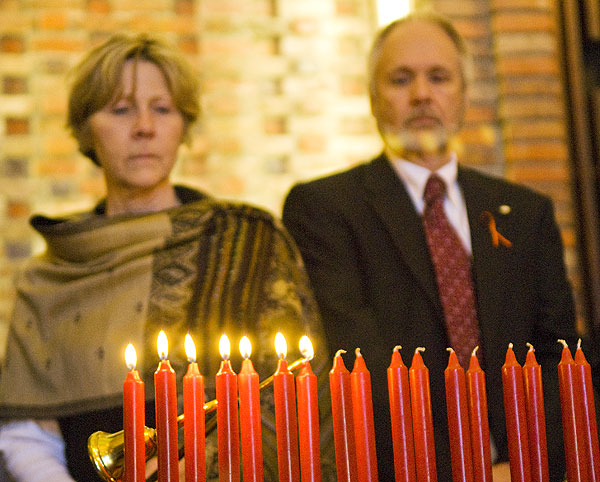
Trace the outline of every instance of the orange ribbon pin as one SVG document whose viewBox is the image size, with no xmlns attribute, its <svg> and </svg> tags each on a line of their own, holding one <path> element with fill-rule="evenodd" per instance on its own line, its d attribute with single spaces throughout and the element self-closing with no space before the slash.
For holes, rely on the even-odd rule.
<svg viewBox="0 0 600 482">
<path fill-rule="evenodd" d="M 512 247 L 512 242 L 506 238 L 501 234 L 497 231 L 496 224 L 495 220 L 491 212 L 487 211 L 483 211 L 482 216 L 488 223 L 488 225 L 494 247 L 498 247 L 500 243 L 501 244 L 506 247 Z"/>
</svg>

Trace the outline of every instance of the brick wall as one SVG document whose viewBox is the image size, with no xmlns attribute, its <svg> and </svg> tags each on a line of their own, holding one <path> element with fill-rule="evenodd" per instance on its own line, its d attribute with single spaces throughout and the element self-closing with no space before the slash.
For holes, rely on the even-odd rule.
<svg viewBox="0 0 600 482">
<path fill-rule="evenodd" d="M 0 229 L 0 330 L 4 327 L 12 305 L 12 275 L 25 258 L 44 247 L 26 223 L 33 211 L 54 214 L 89 208 L 103 193 L 101 173 L 77 153 L 75 144 L 64 128 L 67 71 L 87 49 L 111 33 L 119 30 L 160 32 L 178 44 L 200 71 L 203 87 L 203 115 L 191 146 L 183 149 L 175 178 L 223 197 L 253 201 L 279 214 L 282 198 L 294 181 L 323 174 L 375 156 L 381 147 L 369 110 L 364 71 L 365 58 L 375 26 L 373 0 L 27 0 L 0 0 Z M 553 196 L 566 245 L 570 278 L 579 294 L 579 284 L 561 88 L 559 77 L 554 0 L 416 0 L 417 5 L 428 4 L 452 18 L 469 42 L 476 65 L 461 155 L 466 163 L 525 184 Z"/>
</svg>

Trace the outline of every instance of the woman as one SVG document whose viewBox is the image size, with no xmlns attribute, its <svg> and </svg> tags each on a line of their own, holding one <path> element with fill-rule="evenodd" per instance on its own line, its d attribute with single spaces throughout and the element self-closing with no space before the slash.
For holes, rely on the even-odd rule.
<svg viewBox="0 0 600 482">
<path fill-rule="evenodd" d="M 54 219 L 36 215 L 30 223 L 46 240 L 47 252 L 31 260 L 17 279 L 17 298 L 9 335 L 7 358 L 0 383 L 0 414 L 4 424 L 0 432 L 0 447 L 8 470 L 16 480 L 93 480 L 95 473 L 87 454 L 87 437 L 96 430 L 117 431 L 122 429 L 122 385 L 126 370 L 123 355 L 126 344 L 133 343 L 138 353 L 138 366 L 146 383 L 146 425 L 154 426 L 153 375 L 157 365 L 156 336 L 162 328 L 169 338 L 169 357 L 180 379 L 187 365 L 183 339 L 188 331 L 195 339 L 200 365 L 207 384 L 207 397 L 214 398 L 214 376 L 219 368 L 218 338 L 225 332 L 235 344 L 244 333 L 253 341 L 253 359 L 262 379 L 277 368 L 272 337 L 281 330 L 293 347 L 302 334 L 308 333 L 319 353 L 325 353 L 318 316 L 296 248 L 278 222 L 266 212 L 250 206 L 218 201 L 193 189 L 171 184 L 169 177 L 181 145 L 199 114 L 198 85 L 193 70 L 169 45 L 149 35 L 113 37 L 89 53 L 76 68 L 70 95 L 68 123 L 81 151 L 103 170 L 107 196 L 93 211 Z M 264 433 L 265 480 L 277 480 L 276 449 L 271 442 L 274 414 L 271 397 L 263 397 Z M 217 477 L 214 443 L 207 439 L 207 472 L 209 479 Z M 315 358 L 315 370 L 324 374 L 325 355 Z M 298 358 L 298 350 L 291 350 L 289 357 Z M 234 368 L 240 362 L 233 352 Z"/>
</svg>

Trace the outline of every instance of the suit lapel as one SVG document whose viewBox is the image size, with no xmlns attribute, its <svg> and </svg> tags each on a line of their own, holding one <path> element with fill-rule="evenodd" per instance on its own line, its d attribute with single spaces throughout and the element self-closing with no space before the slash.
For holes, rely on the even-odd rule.
<svg viewBox="0 0 600 482">
<path fill-rule="evenodd" d="M 502 267 L 504 250 L 509 249 L 503 246 L 495 247 L 492 242 L 488 221 L 484 216 L 484 211 L 489 211 L 494 217 L 498 218 L 498 208 L 502 203 L 499 194 L 493 192 L 480 175 L 468 169 L 459 168 L 458 178 L 466 203 L 471 234 L 473 261 L 473 274 L 476 293 L 481 293 L 486 295 L 477 297 L 478 318 L 483 338 L 483 342 L 495 339 L 494 332 L 502 327 L 499 321 L 502 308 L 502 296 L 503 290 L 498 288 L 510 281 L 504 279 Z"/>
<path fill-rule="evenodd" d="M 411 199 L 398 176 L 394 171 L 386 157 L 382 155 L 371 163 L 366 170 L 365 185 L 368 200 L 383 222 L 406 263 L 440 315 L 443 313 L 435 278 L 427 246 L 421 218 L 416 211 Z"/>
</svg>

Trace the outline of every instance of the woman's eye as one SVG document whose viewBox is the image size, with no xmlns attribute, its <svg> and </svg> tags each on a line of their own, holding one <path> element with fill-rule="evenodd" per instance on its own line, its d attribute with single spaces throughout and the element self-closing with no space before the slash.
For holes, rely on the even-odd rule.
<svg viewBox="0 0 600 482">
<path fill-rule="evenodd" d="M 129 111 L 129 107 L 127 106 L 116 106 L 112 108 L 112 113 L 116 115 L 123 115 L 128 113 Z"/>
<path fill-rule="evenodd" d="M 167 114 L 171 112 L 172 110 L 170 106 L 158 105 L 160 106 L 155 106 L 155 111 L 161 114 Z"/>
</svg>

